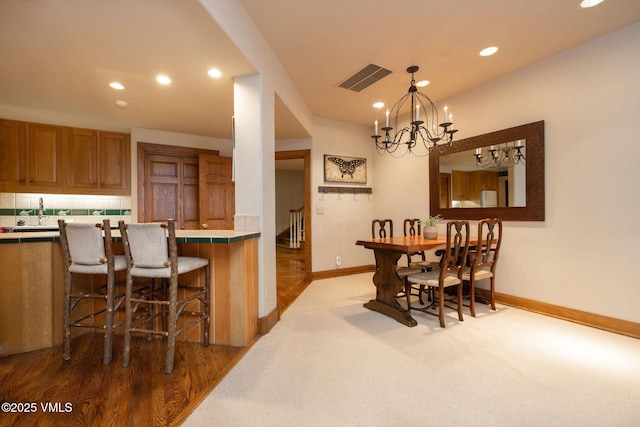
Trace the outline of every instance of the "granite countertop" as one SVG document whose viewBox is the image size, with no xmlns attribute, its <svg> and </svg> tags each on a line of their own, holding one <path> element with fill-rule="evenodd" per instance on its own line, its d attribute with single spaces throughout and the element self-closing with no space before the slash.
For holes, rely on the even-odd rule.
<svg viewBox="0 0 640 427">
<path fill-rule="evenodd" d="M 213 230 L 176 230 L 176 238 L 179 243 L 230 243 L 260 237 L 260 231 Z M 59 238 L 59 231 L 38 231 L 34 232 L 22 232 L 0 233 L 0 243 L 17 243 L 57 241 Z M 116 240 L 120 240 L 120 233 L 118 229 L 112 229 L 112 237 Z"/>
</svg>

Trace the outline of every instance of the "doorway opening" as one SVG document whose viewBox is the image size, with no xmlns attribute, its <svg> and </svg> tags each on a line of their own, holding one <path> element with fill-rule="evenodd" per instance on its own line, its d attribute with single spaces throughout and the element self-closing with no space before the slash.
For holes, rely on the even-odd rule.
<svg viewBox="0 0 640 427">
<path fill-rule="evenodd" d="M 276 275 L 278 303 L 281 313 L 298 297 L 311 281 L 312 268 L 311 263 L 312 238 L 311 227 L 311 197 L 310 150 L 295 150 L 275 152 L 276 176 L 276 243 Z"/>
</svg>

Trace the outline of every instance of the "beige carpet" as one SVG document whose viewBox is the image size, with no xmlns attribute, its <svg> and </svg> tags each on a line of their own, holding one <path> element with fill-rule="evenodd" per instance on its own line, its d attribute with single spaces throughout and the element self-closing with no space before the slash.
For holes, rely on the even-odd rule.
<svg viewBox="0 0 640 427">
<path fill-rule="evenodd" d="M 381 314 L 367 310 L 362 305 L 376 294 L 370 273 L 313 282 L 285 313 L 273 330 L 259 341 L 185 422 L 183 426 L 416 426 L 439 425 L 514 426 L 640 426 L 640 341 L 505 306 L 493 312 L 478 303 L 478 317 L 465 316 L 464 322 L 458 322 L 455 312 L 447 312 L 445 329 L 438 327 L 437 318 L 416 312 L 417 327 L 409 328 Z"/>
</svg>

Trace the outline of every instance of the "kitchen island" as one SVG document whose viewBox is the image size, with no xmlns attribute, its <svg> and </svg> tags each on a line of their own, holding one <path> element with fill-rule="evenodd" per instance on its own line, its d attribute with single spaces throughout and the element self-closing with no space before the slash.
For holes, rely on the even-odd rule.
<svg viewBox="0 0 640 427">
<path fill-rule="evenodd" d="M 55 346 L 61 344 L 63 335 L 62 320 L 64 288 L 64 261 L 57 231 L 42 232 L 17 232 L 0 234 L 0 347 L 0 357 Z M 177 230 L 176 234 L 180 253 L 189 256 L 197 256 L 209 259 L 211 267 L 211 297 L 210 344 L 244 347 L 257 335 L 258 315 L 258 246 L 259 232 L 226 230 Z M 178 338 L 189 341 L 199 341 L 201 336 L 199 327 L 193 327 Z M 113 230 L 115 253 L 122 253 L 119 231 Z M 196 282 L 203 279 L 198 273 L 186 275 L 186 280 Z M 86 277 L 78 276 L 80 286 Z"/>
</svg>

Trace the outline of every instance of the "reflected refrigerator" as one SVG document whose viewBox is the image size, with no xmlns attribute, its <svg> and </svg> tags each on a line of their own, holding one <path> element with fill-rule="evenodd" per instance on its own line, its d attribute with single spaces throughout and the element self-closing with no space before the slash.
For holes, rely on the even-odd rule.
<svg viewBox="0 0 640 427">
<path fill-rule="evenodd" d="M 497 207 L 497 191 L 493 190 L 481 190 L 480 195 L 481 207 Z"/>
</svg>

